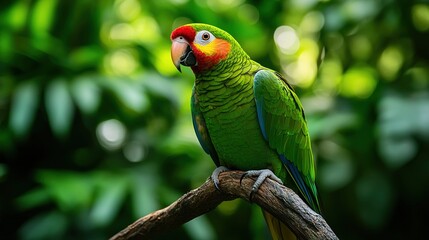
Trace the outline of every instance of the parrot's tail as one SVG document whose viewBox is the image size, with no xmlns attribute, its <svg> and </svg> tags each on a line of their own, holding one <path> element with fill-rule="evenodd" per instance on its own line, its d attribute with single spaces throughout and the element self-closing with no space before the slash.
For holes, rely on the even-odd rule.
<svg viewBox="0 0 429 240">
<path fill-rule="evenodd" d="M 289 229 L 287 225 L 286 225 L 282 222 L 269 213 L 265 211 L 262 212 L 264 216 L 273 240 L 296 240 L 297 238 L 293 232 Z"/>
</svg>

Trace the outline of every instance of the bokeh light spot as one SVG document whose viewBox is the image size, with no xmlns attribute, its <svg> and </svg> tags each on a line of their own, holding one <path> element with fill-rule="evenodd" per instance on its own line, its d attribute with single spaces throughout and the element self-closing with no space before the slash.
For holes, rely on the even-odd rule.
<svg viewBox="0 0 429 240">
<path fill-rule="evenodd" d="M 219 12 L 225 11 L 238 6 L 243 3 L 244 0 L 210 0 L 206 2 L 209 7 L 214 11 Z"/>
<path fill-rule="evenodd" d="M 141 10 L 141 6 L 139 2 L 135 0 L 121 0 L 117 1 L 117 8 L 116 8 L 118 16 L 124 20 L 129 21 L 133 20 L 134 19 L 139 16 Z"/>
<path fill-rule="evenodd" d="M 320 70 L 320 80 L 321 86 L 323 91 L 328 91 L 333 92 L 336 90 L 338 86 L 341 81 L 343 69 L 342 68 L 342 64 L 340 60 L 331 58 L 332 59 L 325 60 Z"/>
<path fill-rule="evenodd" d="M 394 80 L 399 70 L 402 66 L 404 61 L 404 57 L 402 53 L 398 47 L 393 46 L 389 46 L 384 50 L 379 59 L 378 64 L 378 68 L 380 72 L 380 73 L 385 79 L 390 80 Z"/>
<path fill-rule="evenodd" d="M 324 25 L 325 21 L 325 19 L 322 13 L 318 11 L 312 11 L 305 15 L 302 21 L 301 20 L 300 28 L 302 31 L 311 33 L 318 32 L 321 30 Z"/>
<path fill-rule="evenodd" d="M 123 151 L 124 156 L 131 162 L 139 162 L 143 160 L 146 154 L 145 148 L 144 147 L 141 142 L 136 141 L 132 141 L 124 146 Z"/>
<path fill-rule="evenodd" d="M 348 97 L 368 98 L 373 92 L 376 86 L 377 82 L 374 69 L 368 66 L 356 66 L 349 69 L 344 75 L 340 85 L 340 92 L 344 95 Z"/>
<path fill-rule="evenodd" d="M 134 28 L 136 32 L 136 40 L 138 40 L 144 43 L 149 44 L 153 44 L 158 42 L 160 37 L 160 30 L 157 22 L 154 18 L 147 16 L 143 16 L 134 21 L 133 21 L 132 25 Z"/>
<path fill-rule="evenodd" d="M 290 81 L 294 84 L 299 86 L 303 88 L 307 88 L 311 86 L 315 79 L 317 72 L 317 60 L 319 52 L 319 48 L 315 42 L 315 41 L 309 38 L 304 38 L 301 42 L 301 46 L 296 61 L 283 67 L 287 75 L 291 77 Z"/>
<path fill-rule="evenodd" d="M 176 68 L 171 60 L 171 55 L 169 46 L 168 48 L 163 47 L 165 48 L 162 48 L 158 49 L 158 52 L 156 56 L 155 66 L 158 71 L 162 74 L 167 76 L 171 76 L 178 73 L 177 69 Z"/>
<path fill-rule="evenodd" d="M 249 24 L 256 24 L 259 20 L 259 13 L 258 9 L 254 6 L 250 4 L 242 4 L 244 5 L 240 6 L 237 15 L 238 17 Z"/>
<path fill-rule="evenodd" d="M 315 59 L 310 55 L 312 54 L 304 53 L 299 56 L 297 60 L 286 67 L 286 71 L 287 75 L 292 77 L 291 82 L 294 84 L 299 86 L 303 88 L 307 88 L 311 86 L 311 85 L 314 81 L 317 71 L 317 67 Z"/>
<path fill-rule="evenodd" d="M 112 119 L 104 121 L 97 126 L 96 133 L 99 143 L 105 148 L 109 150 L 115 150 L 121 147 L 125 139 L 126 135 L 126 129 L 124 125 L 119 121 L 115 119 Z"/>
<path fill-rule="evenodd" d="M 412 17 L 413 23 L 417 30 L 421 31 L 425 31 L 429 30 L 429 5 L 425 4 L 417 4 L 412 7 Z"/>
<path fill-rule="evenodd" d="M 278 47 L 282 53 L 290 55 L 296 53 L 300 46 L 300 43 L 299 38 L 296 32 L 292 27 L 288 26 L 280 26 L 275 30 L 274 37 L 275 42 Z"/>
<path fill-rule="evenodd" d="M 106 68 L 109 72 L 109 69 L 113 74 L 120 75 L 128 75 L 132 74 L 138 67 L 138 64 L 136 60 L 136 57 L 132 54 L 130 50 L 120 49 L 107 56 L 107 61 Z"/>
<path fill-rule="evenodd" d="M 112 26 L 110 30 L 110 39 L 113 40 L 127 40 L 129 41 L 134 39 L 135 32 L 133 28 L 130 24 L 124 23 L 120 23 Z"/>
</svg>

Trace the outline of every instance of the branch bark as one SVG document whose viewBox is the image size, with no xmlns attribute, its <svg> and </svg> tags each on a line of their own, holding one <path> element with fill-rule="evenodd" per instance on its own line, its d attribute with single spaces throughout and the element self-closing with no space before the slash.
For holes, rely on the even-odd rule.
<svg viewBox="0 0 429 240">
<path fill-rule="evenodd" d="M 246 177 L 241 180 L 242 171 L 228 171 L 220 174 L 219 177 L 220 182 L 219 187 L 221 191 L 216 189 L 210 178 L 202 186 L 187 193 L 167 207 L 149 214 L 139 219 L 115 235 L 109 240 L 138 239 L 146 239 L 162 232 L 168 231 L 212 210 L 224 201 L 232 200 L 236 198 L 241 198 L 255 203 L 289 226 L 299 239 L 338 239 L 321 215 L 317 214 L 302 201 L 301 198 L 290 189 L 270 179 L 264 181 L 257 193 L 253 195 L 251 200 L 248 198 L 250 193 L 255 179 Z"/>
</svg>

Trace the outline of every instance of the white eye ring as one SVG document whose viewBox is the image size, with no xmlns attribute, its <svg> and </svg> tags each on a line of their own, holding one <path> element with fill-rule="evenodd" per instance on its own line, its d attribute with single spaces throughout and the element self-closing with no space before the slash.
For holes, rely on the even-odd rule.
<svg viewBox="0 0 429 240">
<path fill-rule="evenodd" d="M 205 45 L 211 42 L 215 39 L 216 39 L 214 35 L 208 31 L 205 30 L 197 32 L 196 36 L 194 41 L 199 44 L 201 45 Z"/>
</svg>

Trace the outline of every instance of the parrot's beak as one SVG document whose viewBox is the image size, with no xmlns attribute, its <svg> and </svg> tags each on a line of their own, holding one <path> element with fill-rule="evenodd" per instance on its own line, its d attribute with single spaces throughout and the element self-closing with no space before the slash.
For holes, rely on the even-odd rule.
<svg viewBox="0 0 429 240">
<path fill-rule="evenodd" d="M 196 66 L 197 64 L 195 56 L 193 53 L 192 49 L 188 43 L 188 42 L 184 40 L 185 39 L 178 37 L 180 38 L 173 39 L 172 44 L 171 53 L 171 57 L 174 64 L 180 73 L 181 71 L 180 64 L 181 66 L 181 64 L 185 66 Z"/>
</svg>

